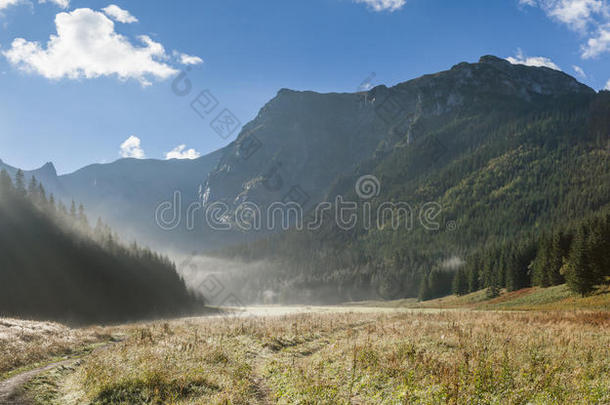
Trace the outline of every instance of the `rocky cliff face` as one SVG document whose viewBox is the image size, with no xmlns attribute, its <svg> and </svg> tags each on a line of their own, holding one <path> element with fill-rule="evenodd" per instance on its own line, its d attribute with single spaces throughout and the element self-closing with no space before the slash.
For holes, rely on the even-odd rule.
<svg viewBox="0 0 610 405">
<path fill-rule="evenodd" d="M 231 205 L 238 205 L 246 200 L 264 204 L 271 202 L 293 199 L 290 192 L 302 195 L 300 201 L 305 204 L 321 200 L 330 183 L 340 174 L 354 169 L 357 164 L 371 155 L 387 135 L 370 114 L 370 103 L 364 94 L 319 94 L 311 92 L 300 92 L 283 89 L 279 91 L 276 97 L 267 104 L 253 121 L 246 125 L 236 141 L 226 149 L 217 168 L 211 173 L 206 184 L 206 202 L 222 200 Z"/>
<path fill-rule="evenodd" d="M 217 168 L 211 172 L 205 187 L 205 202 L 222 201 L 234 207 L 245 201 L 252 201 L 264 207 L 275 201 L 294 201 L 311 205 L 325 198 L 337 178 L 352 172 L 365 161 L 382 155 L 398 145 L 408 145 L 416 141 L 422 125 L 428 130 L 437 121 L 457 117 L 469 111 L 494 108 L 500 109 L 508 105 L 525 110 L 534 109 L 537 103 L 544 99 L 574 95 L 593 95 L 594 91 L 564 73 L 550 69 L 513 65 L 508 61 L 492 56 L 483 56 L 477 64 L 461 63 L 446 71 L 421 77 L 392 87 L 378 86 L 367 92 L 351 94 L 325 94 L 280 90 L 275 98 L 262 108 L 256 118 L 244 127 L 237 140 L 226 148 Z"/>
</svg>

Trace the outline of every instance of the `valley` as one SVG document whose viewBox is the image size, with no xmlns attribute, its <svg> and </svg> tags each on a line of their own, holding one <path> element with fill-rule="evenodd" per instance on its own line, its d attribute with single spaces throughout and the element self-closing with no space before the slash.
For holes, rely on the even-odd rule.
<svg viewBox="0 0 610 405">
<path fill-rule="evenodd" d="M 35 376 L 24 385 L 19 396 L 33 404 L 107 404 L 111 403 L 232 404 L 304 403 L 308 404 L 405 403 L 607 403 L 610 399 L 608 348 L 610 344 L 610 319 L 607 311 L 480 311 L 465 309 L 412 309 L 400 306 L 382 309 L 365 304 L 360 308 L 332 307 L 250 307 L 240 314 L 121 325 L 103 329 L 107 336 L 122 336 L 116 343 Z M 86 334 L 101 330 L 85 328 L 77 333 Z"/>
<path fill-rule="evenodd" d="M 58 176 L 52 163 L 28 172 L 0 161 L 0 402 L 23 404 L 464 404 L 610 403 L 610 91 L 597 92 L 565 73 L 547 67 L 522 65 L 490 55 L 391 86 L 380 85 L 352 93 L 321 93 L 281 89 L 237 135 L 236 139 L 212 153 L 187 159 L 143 159 L 143 154 L 85 168 Z"/>
</svg>

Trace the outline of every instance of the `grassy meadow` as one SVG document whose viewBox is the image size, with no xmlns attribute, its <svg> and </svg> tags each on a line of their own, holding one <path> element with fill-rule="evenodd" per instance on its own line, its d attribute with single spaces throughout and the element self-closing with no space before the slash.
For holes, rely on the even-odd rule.
<svg viewBox="0 0 610 405">
<path fill-rule="evenodd" d="M 499 311 L 404 309 L 387 311 L 313 312 L 273 316 L 195 318 L 118 327 L 126 339 L 95 351 L 68 367 L 61 367 L 34 379 L 26 387 L 32 402 L 42 404 L 408 404 L 606 404 L 610 402 L 610 313 L 603 311 Z"/>
<path fill-rule="evenodd" d="M 97 327 L 78 329 L 72 329 L 55 322 L 38 322 L 5 318 L 0 318 L 0 381 L 22 371 L 41 366 L 52 362 L 70 357 L 75 357 L 89 353 L 97 346 L 118 338 L 120 333 L 118 329 Z"/>
</svg>

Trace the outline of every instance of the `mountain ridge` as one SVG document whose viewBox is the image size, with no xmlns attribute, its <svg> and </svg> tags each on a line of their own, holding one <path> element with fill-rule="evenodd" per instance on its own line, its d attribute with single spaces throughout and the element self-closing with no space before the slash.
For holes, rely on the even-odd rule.
<svg viewBox="0 0 610 405">
<path fill-rule="evenodd" d="M 254 202 L 264 207 L 273 202 L 289 199 L 291 190 L 300 189 L 306 210 L 340 190 L 334 186 L 343 179 L 353 177 L 354 173 L 364 173 L 369 162 L 382 159 L 396 148 L 410 148 L 442 116 L 446 121 L 470 109 L 498 110 L 518 108 L 523 112 L 536 109 L 543 100 L 572 96 L 593 97 L 596 92 L 569 75 L 549 68 L 516 65 L 494 56 L 485 55 L 476 63 L 462 62 L 447 70 L 404 81 L 390 87 L 379 85 L 365 92 L 352 93 L 301 91 L 283 88 L 261 108 L 257 116 L 243 127 L 236 139 L 225 147 L 193 160 L 120 159 L 108 164 L 91 164 L 71 173 L 40 180 L 65 198 L 84 202 L 91 213 L 103 216 L 112 226 L 127 228 L 127 234 L 156 245 L 186 251 L 215 247 L 241 239 L 241 234 L 212 234 L 201 218 L 194 231 L 179 229 L 169 231 L 160 229 L 154 218 L 155 207 L 166 201 L 171 201 L 175 190 L 182 195 L 181 213 L 185 215 L 188 205 L 203 198 L 204 205 L 218 200 L 224 202 L 233 210 L 244 201 Z M 454 140 L 447 140 L 442 148 L 453 148 Z"/>
</svg>

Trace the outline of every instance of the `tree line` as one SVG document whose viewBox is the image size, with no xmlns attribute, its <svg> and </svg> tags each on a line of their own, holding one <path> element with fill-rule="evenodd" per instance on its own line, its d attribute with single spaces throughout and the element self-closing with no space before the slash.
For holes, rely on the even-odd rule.
<svg viewBox="0 0 610 405">
<path fill-rule="evenodd" d="M 51 194 L 47 195 L 43 186 L 32 176 L 27 185 L 22 171 L 18 171 L 13 180 L 4 169 L 0 174 L 0 315 L 26 318 L 49 319 L 80 323 L 128 321 L 161 316 L 174 316 L 203 310 L 203 299 L 187 290 L 184 280 L 177 274 L 175 266 L 169 259 L 134 243 L 128 246 L 124 245 L 113 230 L 100 219 L 91 227 L 83 206 L 72 202 L 68 208 Z"/>
</svg>

